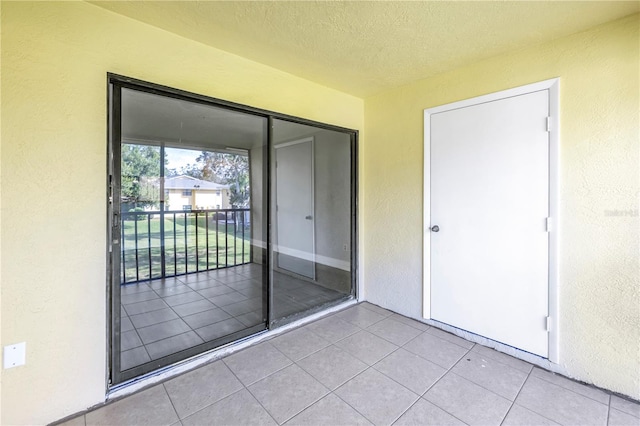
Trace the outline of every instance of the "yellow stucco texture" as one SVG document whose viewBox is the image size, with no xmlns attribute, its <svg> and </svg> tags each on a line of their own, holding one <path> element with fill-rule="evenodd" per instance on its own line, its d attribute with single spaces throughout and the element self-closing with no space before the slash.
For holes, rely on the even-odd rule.
<svg viewBox="0 0 640 426">
<path fill-rule="evenodd" d="M 27 341 L 27 365 L 2 371 L 2 424 L 40 424 L 50 422 L 104 401 L 106 386 L 106 246 L 107 71 L 257 107 L 355 129 L 363 128 L 363 100 L 141 23 L 84 2 L 2 2 L 2 155 L 1 159 L 2 181 L 2 345 Z"/>
<path fill-rule="evenodd" d="M 422 309 L 423 109 L 552 78 L 560 77 L 560 160 L 559 205 L 560 209 L 559 278 L 559 333 L 560 369 L 575 378 L 640 399 L 640 298 L 638 201 L 640 196 L 639 139 L 639 18 L 638 14 L 545 44 L 486 60 L 365 99 L 365 126 L 367 137 L 364 178 L 367 207 L 364 214 L 364 243 L 367 250 L 365 277 L 367 299 L 419 319 Z"/>
</svg>

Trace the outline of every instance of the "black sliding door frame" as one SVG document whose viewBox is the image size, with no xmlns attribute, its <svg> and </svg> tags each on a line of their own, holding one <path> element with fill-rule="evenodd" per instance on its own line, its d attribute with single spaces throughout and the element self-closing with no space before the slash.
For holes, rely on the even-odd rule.
<svg viewBox="0 0 640 426">
<path fill-rule="evenodd" d="M 107 202 L 107 246 L 108 356 L 107 388 L 111 390 L 141 376 L 220 347 L 295 320 L 357 296 L 358 272 L 357 253 L 358 245 L 357 200 L 358 182 L 357 159 L 358 131 L 304 119 L 248 106 L 151 83 L 115 74 L 107 73 L 108 113 Z M 122 89 L 128 89 L 206 105 L 264 118 L 263 141 L 263 171 L 251 171 L 262 173 L 262 211 L 266 218 L 263 222 L 261 240 L 266 245 L 261 249 L 262 262 L 263 310 L 267 320 L 260 324 L 132 368 L 121 372 L 120 356 L 121 342 L 120 324 L 121 316 L 121 303 L 120 284 L 121 276 L 120 257 L 122 240 L 121 217 L 121 195 Z M 350 135 L 351 171 L 350 181 L 351 195 L 350 217 L 351 235 L 351 292 L 342 299 L 280 320 L 273 318 L 273 264 L 271 194 L 271 149 L 273 145 L 273 119 L 282 120 Z"/>
</svg>

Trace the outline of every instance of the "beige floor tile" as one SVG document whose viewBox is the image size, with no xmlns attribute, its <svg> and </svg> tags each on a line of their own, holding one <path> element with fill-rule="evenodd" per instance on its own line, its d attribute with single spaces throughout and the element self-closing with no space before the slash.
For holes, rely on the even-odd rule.
<svg viewBox="0 0 640 426">
<path fill-rule="evenodd" d="M 328 389 L 297 365 L 292 365 L 251 385 L 248 389 L 276 421 L 280 424 L 288 420 L 329 393 Z"/>
<path fill-rule="evenodd" d="M 451 371 L 466 379 L 483 387 L 501 396 L 513 401 L 522 387 L 528 376 L 527 373 L 517 370 L 492 359 L 473 352 L 468 352 L 451 370 Z"/>
<path fill-rule="evenodd" d="M 370 326 L 366 330 L 396 345 L 401 346 L 418 336 L 422 332 L 410 326 L 394 320 L 390 318 L 387 318 Z"/>
<path fill-rule="evenodd" d="M 614 395 L 611 395 L 611 407 L 619 410 L 626 413 L 634 416 L 640 418 L 640 403 L 627 400 Z"/>
<path fill-rule="evenodd" d="M 164 384 L 168 394 L 180 418 L 184 418 L 193 413 L 207 406 L 240 390 L 244 387 L 240 382 L 222 361 L 216 361 L 214 363 L 204 366 L 173 379 Z"/>
<path fill-rule="evenodd" d="M 549 382 L 563 387 L 567 389 L 592 399 L 605 404 L 609 404 L 609 394 L 606 393 L 594 387 L 579 383 L 557 374 L 555 374 L 537 367 L 535 367 L 531 373 L 531 376 L 539 378 Z"/>
<path fill-rule="evenodd" d="M 426 332 L 425 332 L 403 346 L 403 348 L 413 353 L 446 369 L 450 368 L 458 362 L 468 351 L 468 349 L 446 341 Z"/>
<path fill-rule="evenodd" d="M 399 347 L 366 331 L 361 331 L 355 334 L 335 343 L 335 345 L 343 349 L 369 365 L 373 365 L 384 357 Z"/>
<path fill-rule="evenodd" d="M 376 305 L 369 302 L 363 302 L 358 305 L 358 306 L 366 308 L 386 317 L 387 317 L 393 314 L 393 312 Z"/>
<path fill-rule="evenodd" d="M 285 356 L 268 342 L 264 342 L 223 359 L 223 361 L 234 373 L 245 386 L 247 386 L 293 363 Z"/>
<path fill-rule="evenodd" d="M 374 369 L 368 369 L 333 392 L 338 396 L 376 425 L 390 425 L 397 419 L 418 399 L 418 395 L 412 392 Z"/>
<path fill-rule="evenodd" d="M 236 393 L 207 407 L 182 420 L 183 426 L 222 425 L 262 425 L 269 426 L 277 424 L 267 412 L 247 390 L 244 389 Z"/>
<path fill-rule="evenodd" d="M 511 405 L 510 401 L 493 393 L 488 390 L 452 373 L 448 373 L 425 394 L 424 398 L 466 423 L 470 425 L 500 425 Z"/>
<path fill-rule="evenodd" d="M 356 305 L 334 315 L 338 318 L 362 328 L 365 328 L 384 319 L 386 316 L 380 314 L 369 309 Z"/>
<path fill-rule="evenodd" d="M 612 408 L 609 413 L 608 426 L 640 426 L 640 418 L 636 417 L 621 411 L 614 408 Z"/>
<path fill-rule="evenodd" d="M 271 344 L 292 360 L 299 360 L 329 345 L 331 343 L 324 339 L 307 328 L 299 328 L 278 337 L 270 341 Z"/>
<path fill-rule="evenodd" d="M 170 425 L 178 421 L 178 417 L 164 388 L 161 384 L 149 389 L 125 398 L 86 414 L 86 425 L 117 425 L 121 426 L 130 425 Z"/>
<path fill-rule="evenodd" d="M 329 425 L 372 425 L 369 421 L 355 410 L 339 398 L 333 394 L 329 394 L 294 417 L 285 424 L 289 426 Z"/>
<path fill-rule="evenodd" d="M 335 316 L 331 316 L 310 324 L 305 327 L 309 329 L 326 340 L 333 343 L 351 335 L 361 330 L 361 328 L 357 326 L 342 320 Z"/>
<path fill-rule="evenodd" d="M 516 400 L 516 403 L 549 419 L 561 424 L 584 425 L 606 425 L 607 419 L 608 406 L 565 388 L 533 376 L 529 376 Z"/>
<path fill-rule="evenodd" d="M 419 395 L 423 394 L 441 377 L 445 374 L 447 370 L 416 355 L 401 348 L 386 357 L 374 365 L 373 367 L 387 376 L 391 378 L 415 393 Z"/>
<path fill-rule="evenodd" d="M 516 404 L 514 404 L 511 408 L 504 421 L 501 426 L 555 426 L 559 424 L 555 422 Z"/>
<path fill-rule="evenodd" d="M 411 426 L 422 425 L 445 426 L 465 426 L 465 423 L 431 403 L 421 398 L 394 423 L 394 426 Z"/>
<path fill-rule="evenodd" d="M 327 387 L 333 390 L 363 371 L 369 366 L 347 352 L 337 347 L 332 345 L 317 352 L 297 362 L 298 365 Z"/>
</svg>

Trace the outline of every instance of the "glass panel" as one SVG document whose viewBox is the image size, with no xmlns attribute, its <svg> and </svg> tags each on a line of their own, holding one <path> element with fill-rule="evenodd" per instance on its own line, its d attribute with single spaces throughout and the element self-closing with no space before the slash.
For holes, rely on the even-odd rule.
<svg viewBox="0 0 640 426">
<path fill-rule="evenodd" d="M 129 89 L 122 89 L 120 161 L 121 240 L 120 266 L 120 357 L 122 380 L 138 375 L 254 333 L 266 327 L 267 310 L 266 269 L 264 251 L 266 244 L 265 201 L 266 165 L 262 160 L 265 156 L 267 119 L 222 108 Z"/>
<path fill-rule="evenodd" d="M 273 213 L 272 227 L 273 249 L 273 319 L 278 320 L 342 299 L 352 294 L 351 263 L 351 142 L 349 134 L 274 119 L 273 124 L 272 169 Z"/>
</svg>

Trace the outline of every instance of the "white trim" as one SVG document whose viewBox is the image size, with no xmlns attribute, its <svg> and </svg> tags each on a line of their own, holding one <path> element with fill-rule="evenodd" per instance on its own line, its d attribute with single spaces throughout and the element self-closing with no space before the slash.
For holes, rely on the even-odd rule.
<svg viewBox="0 0 640 426">
<path fill-rule="evenodd" d="M 546 80 L 497 92 L 479 96 L 430 108 L 424 110 L 426 116 L 427 112 L 429 115 L 438 113 L 462 108 L 512 97 L 549 89 L 559 83 L 559 78 L 554 78 L 552 79 Z"/>
<path fill-rule="evenodd" d="M 560 167 L 560 132 L 559 91 L 560 79 L 547 80 L 549 93 L 549 115 L 551 119 L 551 125 L 549 135 L 549 215 L 552 225 L 549 235 L 549 297 L 548 314 L 551 319 L 551 329 L 549 333 L 549 346 L 548 359 L 553 363 L 560 364 L 559 323 L 560 323 L 559 308 L 559 251 L 560 213 L 559 209 Z"/>
<path fill-rule="evenodd" d="M 310 187 L 311 201 L 312 229 L 312 251 L 310 260 L 308 252 L 304 258 L 311 261 L 313 265 L 312 272 L 313 276 L 309 277 L 315 281 L 317 276 L 315 264 L 316 262 L 316 223 L 315 200 L 315 140 L 313 136 L 307 137 L 274 145 L 274 150 L 295 145 L 306 143 L 311 143 L 311 183 Z M 278 183 L 276 177 L 275 182 L 275 194 L 276 210 L 275 208 L 276 216 L 275 225 L 276 231 L 276 237 L 278 236 L 278 226 L 277 191 Z M 277 151 L 275 151 L 276 171 L 276 175 L 277 177 Z M 280 238 L 276 238 L 276 247 Z M 274 247 L 274 252 L 277 252 Z"/>
<path fill-rule="evenodd" d="M 544 90 L 549 90 L 549 115 L 551 119 L 551 130 L 549 134 L 549 216 L 554 226 L 549 234 L 549 242 L 548 315 L 552 321 L 552 327 L 549 333 L 548 361 L 557 365 L 560 361 L 559 345 L 558 262 L 559 230 L 559 130 L 559 77 L 539 82 L 430 108 L 424 110 L 424 145 L 423 208 L 423 318 L 431 322 L 430 265 L 430 181 L 430 161 L 431 132 L 430 125 L 431 115 L 439 113 Z M 447 326 L 442 328 L 460 335 L 460 333 L 471 334 L 466 331 Z M 509 346 L 495 342 L 495 344 L 509 348 Z M 519 352 L 528 353 L 511 348 Z M 544 368 L 554 369 L 548 366 Z"/>
<path fill-rule="evenodd" d="M 431 308 L 430 304 L 431 300 L 430 283 L 431 259 L 430 250 L 431 245 L 430 224 L 431 220 L 430 215 L 431 206 L 430 195 L 431 181 L 430 177 L 431 170 L 430 149 L 431 145 L 430 110 L 428 109 L 424 111 L 424 152 L 423 177 L 424 181 L 423 184 L 423 287 L 423 318 L 427 319 L 431 319 Z"/>
</svg>

